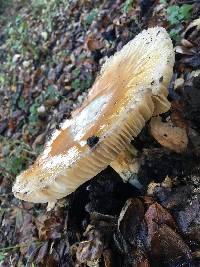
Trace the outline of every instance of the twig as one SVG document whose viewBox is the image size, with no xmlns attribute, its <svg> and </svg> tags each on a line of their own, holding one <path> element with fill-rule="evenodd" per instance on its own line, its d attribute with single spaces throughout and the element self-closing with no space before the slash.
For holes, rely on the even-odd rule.
<svg viewBox="0 0 200 267">
<path fill-rule="evenodd" d="M 20 248 L 27 247 L 32 244 L 34 243 L 37 244 L 41 245 L 43 243 L 40 241 L 36 241 L 34 242 L 33 240 L 32 242 L 26 243 L 17 244 L 15 245 L 3 248 L 0 248 L 0 252 L 4 252 L 8 250 L 16 249 Z"/>
</svg>

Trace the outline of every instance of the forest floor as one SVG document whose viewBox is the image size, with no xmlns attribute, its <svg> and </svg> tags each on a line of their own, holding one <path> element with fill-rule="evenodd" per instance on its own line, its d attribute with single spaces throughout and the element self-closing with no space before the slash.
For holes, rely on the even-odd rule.
<svg viewBox="0 0 200 267">
<path fill-rule="evenodd" d="M 189 0 L 139 0 L 125 0 L 96 1 L 80 0 L 14 0 L 0 2 L 0 205 L 0 266 L 5 267 L 10 266 L 53 267 L 58 266 L 129 267 L 173 267 L 178 266 L 200 267 L 200 108 L 200 2 Z M 74 193 L 58 202 L 52 211 L 46 212 L 46 204 L 34 204 L 21 201 L 13 196 L 12 188 L 16 175 L 33 163 L 54 129 L 65 119 L 70 117 L 71 111 L 80 106 L 106 58 L 112 55 L 142 30 L 157 25 L 165 27 L 172 38 L 176 53 L 174 72 L 169 88 L 170 111 L 162 115 L 162 122 L 167 127 L 168 135 L 163 142 L 163 136 L 159 135 L 159 123 L 156 137 L 148 123 L 136 139 L 132 142 L 138 151 L 138 158 L 141 163 L 137 178 L 145 186 L 143 194 L 129 184 L 123 183 L 120 177 L 111 168 L 107 168 L 91 180 L 78 188 Z M 169 130 L 171 123 L 177 131 Z"/>
</svg>

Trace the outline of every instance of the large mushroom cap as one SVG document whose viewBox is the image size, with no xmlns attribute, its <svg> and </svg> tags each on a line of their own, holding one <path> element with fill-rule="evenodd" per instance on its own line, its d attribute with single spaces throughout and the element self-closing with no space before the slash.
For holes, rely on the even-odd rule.
<svg viewBox="0 0 200 267">
<path fill-rule="evenodd" d="M 154 114 L 159 114 L 169 109 L 169 104 L 166 98 L 167 94 L 167 87 L 170 81 L 172 74 L 174 62 L 174 55 L 172 42 L 164 28 L 156 27 L 143 31 L 127 44 L 104 64 L 100 73 L 89 93 L 87 100 L 83 103 L 82 107 L 73 113 L 72 119 L 65 121 L 60 130 L 56 130 L 43 152 L 29 169 L 21 173 L 17 178 L 13 188 L 14 195 L 21 199 L 33 202 L 51 202 L 63 197 L 74 191 L 78 186 L 93 177 L 111 163 L 121 151 L 127 147 L 132 139 L 139 133 L 149 118 Z"/>
</svg>

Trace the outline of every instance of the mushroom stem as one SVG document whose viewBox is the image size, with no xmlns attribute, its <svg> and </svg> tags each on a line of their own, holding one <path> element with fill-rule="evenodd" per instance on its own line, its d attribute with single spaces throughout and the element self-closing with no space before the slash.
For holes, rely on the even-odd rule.
<svg viewBox="0 0 200 267">
<path fill-rule="evenodd" d="M 51 211 L 55 206 L 56 204 L 56 200 L 55 202 L 49 201 L 46 209 L 47 211 Z"/>
<path fill-rule="evenodd" d="M 120 175 L 124 182 L 128 182 L 134 186 L 139 189 L 142 189 L 143 186 L 142 185 L 139 181 L 137 175 L 140 166 L 137 158 L 137 151 L 133 146 L 131 147 L 130 147 L 120 153 L 115 160 L 110 163 L 110 166 Z"/>
</svg>

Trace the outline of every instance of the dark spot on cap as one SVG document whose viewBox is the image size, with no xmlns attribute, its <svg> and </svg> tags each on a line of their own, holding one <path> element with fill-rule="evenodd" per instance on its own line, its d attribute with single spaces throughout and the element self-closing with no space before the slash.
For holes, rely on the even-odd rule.
<svg viewBox="0 0 200 267">
<path fill-rule="evenodd" d="M 163 122 L 167 122 L 167 121 L 171 114 L 171 110 L 168 111 L 160 115 L 161 119 L 162 117 L 161 121 Z"/>
<path fill-rule="evenodd" d="M 152 81 L 151 84 L 152 86 L 154 83 L 154 81 Z"/>
<path fill-rule="evenodd" d="M 160 32 L 160 30 L 159 30 L 156 35 L 157 37 Z"/>
<path fill-rule="evenodd" d="M 87 145 L 92 148 L 93 147 L 99 142 L 99 137 L 95 136 L 92 136 L 88 138 L 87 141 Z"/>
<path fill-rule="evenodd" d="M 159 79 L 159 83 L 163 82 L 163 77 L 162 75 Z"/>
</svg>

